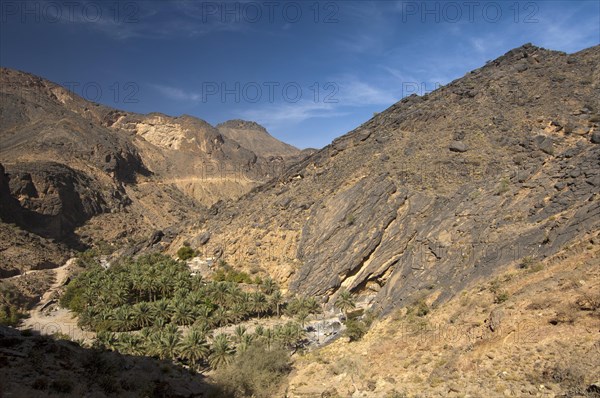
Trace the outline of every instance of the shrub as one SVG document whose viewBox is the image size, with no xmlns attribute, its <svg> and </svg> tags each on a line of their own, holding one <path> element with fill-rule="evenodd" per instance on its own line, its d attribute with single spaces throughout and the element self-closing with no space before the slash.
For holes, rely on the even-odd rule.
<svg viewBox="0 0 600 398">
<path fill-rule="evenodd" d="M 264 346 L 260 344 L 256 344 L 251 346 L 245 351 L 237 355 L 233 362 L 217 371 L 215 377 L 217 388 L 221 390 L 218 396 L 241 397 L 250 397 L 265 398 L 273 396 L 285 375 L 291 370 L 289 355 L 286 350 L 279 348 L 269 350 Z"/>
<path fill-rule="evenodd" d="M 535 259 L 534 258 L 530 256 L 527 256 L 522 259 L 520 264 L 520 268 L 525 269 L 530 267 L 535 263 Z"/>
<path fill-rule="evenodd" d="M 59 303 L 63 307 L 71 310 L 78 313 L 82 312 L 85 309 L 86 303 L 83 295 L 86 289 L 85 285 L 79 279 L 75 279 L 75 280 L 68 284 L 67 288 L 65 292 L 60 299 Z"/>
<path fill-rule="evenodd" d="M 421 300 L 416 301 L 413 305 L 407 308 L 407 315 L 411 315 L 413 314 L 417 316 L 422 317 L 426 316 L 430 311 L 429 307 L 425 301 L 421 299 Z"/>
<path fill-rule="evenodd" d="M 345 219 L 347 225 L 350 226 L 354 225 L 356 220 L 356 216 L 355 218 L 354 214 L 348 214 Z"/>
<path fill-rule="evenodd" d="M 25 315 L 20 311 L 19 304 L 20 296 L 16 288 L 12 284 L 1 282 L 0 285 L 0 325 L 7 326 L 16 326 Z"/>
<path fill-rule="evenodd" d="M 345 324 L 346 325 L 345 336 L 349 337 L 350 341 L 357 341 L 361 339 L 366 333 L 368 329 L 366 325 L 363 321 L 356 319 L 348 319 Z"/>
<path fill-rule="evenodd" d="M 191 247 L 187 246 L 183 246 L 177 251 L 177 255 L 180 260 L 185 261 L 190 259 L 196 256 L 197 252 L 192 249 Z"/>
<path fill-rule="evenodd" d="M 499 304 L 500 304 L 508 300 L 509 296 L 508 292 L 504 291 L 498 291 L 495 295 L 494 299 L 494 303 Z"/>
<path fill-rule="evenodd" d="M 510 181 L 506 178 L 502 178 L 498 186 L 497 196 L 505 193 L 509 191 L 510 189 Z"/>
<path fill-rule="evenodd" d="M 368 331 L 373 322 L 376 317 L 376 314 L 368 310 L 362 317 L 349 317 L 345 323 L 346 327 L 345 334 L 349 338 L 351 342 L 360 340 Z"/>
<path fill-rule="evenodd" d="M 213 280 L 217 282 L 225 282 L 242 283 L 251 284 L 255 282 L 246 272 L 233 270 L 233 269 L 226 270 L 225 268 L 220 268 L 215 271 L 212 277 Z"/>
<path fill-rule="evenodd" d="M 99 250 L 95 248 L 91 248 L 83 252 L 78 253 L 77 258 L 77 262 L 80 267 L 86 268 L 90 268 L 96 265 L 99 265 L 98 259 L 97 259 L 100 254 Z"/>
</svg>

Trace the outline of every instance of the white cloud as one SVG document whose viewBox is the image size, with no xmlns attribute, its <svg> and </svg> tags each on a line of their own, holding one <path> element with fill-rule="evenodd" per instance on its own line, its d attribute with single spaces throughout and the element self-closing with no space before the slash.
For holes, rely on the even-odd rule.
<svg viewBox="0 0 600 398">
<path fill-rule="evenodd" d="M 335 110 L 335 104 L 326 103 L 304 100 L 296 103 L 268 104 L 258 108 L 242 112 L 243 118 L 250 120 L 255 120 L 262 124 L 268 128 L 279 128 L 300 123 L 306 120 L 316 118 L 326 118 L 346 115 L 347 113 Z"/>
<path fill-rule="evenodd" d="M 387 86 L 381 86 L 361 80 L 353 75 L 341 75 L 336 78 L 326 79 L 334 85 L 329 86 L 321 85 L 318 101 L 305 99 L 294 103 L 261 104 L 258 108 L 251 109 L 242 113 L 243 118 L 257 121 L 269 128 L 279 128 L 300 123 L 312 118 L 330 118 L 348 115 L 354 112 L 358 108 L 372 106 L 389 106 L 399 100 L 399 89 L 393 85 Z"/>
<path fill-rule="evenodd" d="M 180 101 L 193 101 L 195 102 L 201 100 L 201 95 L 197 93 L 192 92 L 188 92 L 182 89 L 175 87 L 168 86 L 156 84 L 150 84 L 151 88 L 152 87 L 168 98 L 173 100 Z"/>
<path fill-rule="evenodd" d="M 339 93 L 338 97 L 340 106 L 359 106 L 382 105 L 391 105 L 400 99 L 398 96 L 399 88 L 394 85 L 390 85 L 387 81 L 380 85 L 364 81 L 354 75 L 346 74 L 330 80 L 336 82 L 339 87 Z"/>
</svg>

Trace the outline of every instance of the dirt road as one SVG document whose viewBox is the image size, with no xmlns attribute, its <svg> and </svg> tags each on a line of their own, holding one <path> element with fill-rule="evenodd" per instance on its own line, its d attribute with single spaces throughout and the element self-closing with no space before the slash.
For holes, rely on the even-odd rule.
<svg viewBox="0 0 600 398">
<path fill-rule="evenodd" d="M 77 322 L 72 312 L 66 309 L 60 308 L 54 298 L 54 294 L 65 282 L 70 274 L 69 270 L 74 264 L 75 259 L 70 259 L 62 266 L 51 270 L 55 275 L 54 282 L 44 294 L 38 304 L 31 309 L 29 313 L 29 318 L 23 320 L 18 329 L 30 329 L 43 335 L 52 335 L 58 333 L 64 334 L 75 340 L 89 340 L 95 337 L 93 333 L 84 331 L 77 326 Z M 40 271 L 27 271 L 30 273 Z M 48 270 L 43 271 L 48 272 Z"/>
</svg>

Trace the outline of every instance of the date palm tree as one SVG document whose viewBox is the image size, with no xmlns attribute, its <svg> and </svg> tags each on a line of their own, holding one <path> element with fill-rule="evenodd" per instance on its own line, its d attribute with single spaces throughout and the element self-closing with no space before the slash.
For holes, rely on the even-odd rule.
<svg viewBox="0 0 600 398">
<path fill-rule="evenodd" d="M 254 335 L 259 338 L 263 336 L 265 332 L 265 330 L 264 326 L 260 325 L 257 325 L 254 332 Z"/>
<path fill-rule="evenodd" d="M 307 318 L 308 318 L 309 314 L 308 310 L 307 310 L 303 308 L 296 314 L 296 318 L 300 323 L 303 328 L 304 328 L 305 323 Z"/>
<path fill-rule="evenodd" d="M 253 336 L 250 334 L 244 334 L 241 338 L 237 346 L 237 351 L 241 353 L 245 352 L 252 344 L 253 340 Z"/>
<path fill-rule="evenodd" d="M 262 338 L 266 346 L 267 350 L 271 350 L 272 349 L 275 342 L 276 336 L 276 332 L 275 330 L 270 328 L 266 328 L 263 333 Z"/>
<path fill-rule="evenodd" d="M 223 334 L 218 334 L 214 339 L 212 343 L 211 348 L 212 352 L 209 356 L 209 361 L 210 365 L 213 369 L 217 369 L 222 366 L 231 362 L 232 358 L 234 354 L 234 350 L 231 346 L 227 335 Z"/>
<path fill-rule="evenodd" d="M 276 290 L 270 295 L 269 300 L 270 304 L 276 311 L 277 317 L 280 317 L 280 308 L 284 301 L 283 296 L 279 290 Z"/>
<path fill-rule="evenodd" d="M 204 286 L 204 281 L 201 275 L 198 274 L 191 277 L 190 285 L 190 289 L 194 292 L 197 292 L 201 290 Z"/>
<path fill-rule="evenodd" d="M 133 318 L 135 321 L 136 326 L 141 328 L 147 326 L 151 325 L 153 318 L 152 313 L 152 309 L 147 302 L 141 302 L 133 306 Z"/>
<path fill-rule="evenodd" d="M 266 277 L 262 282 L 260 286 L 261 291 L 265 294 L 267 295 L 271 295 L 277 288 L 277 286 L 275 282 L 270 277 Z"/>
<path fill-rule="evenodd" d="M 115 326 L 118 331 L 130 331 L 135 327 L 134 316 L 131 306 L 125 305 L 117 308 L 114 312 L 114 320 Z"/>
<path fill-rule="evenodd" d="M 243 336 L 247 334 L 247 330 L 245 326 L 241 325 L 238 325 L 234 330 L 234 341 L 239 344 L 241 341 L 243 337 Z"/>
<path fill-rule="evenodd" d="M 206 336 L 211 330 L 211 326 L 207 319 L 203 318 L 198 318 L 191 327 L 202 333 Z"/>
<path fill-rule="evenodd" d="M 335 307 L 342 311 L 346 319 L 348 311 L 356 307 L 355 299 L 353 294 L 349 291 L 344 289 L 339 294 L 334 303 Z"/>
<path fill-rule="evenodd" d="M 164 327 L 162 331 L 156 334 L 153 343 L 153 350 L 160 359 L 175 359 L 178 354 L 178 349 L 181 339 L 181 333 L 175 325 L 170 324 Z"/>
<path fill-rule="evenodd" d="M 211 322 L 213 326 L 223 326 L 229 323 L 230 319 L 230 315 L 226 309 L 222 307 L 219 307 L 218 309 L 214 311 L 211 315 L 210 322 Z"/>
<path fill-rule="evenodd" d="M 114 332 L 101 331 L 97 333 L 94 343 L 94 345 L 105 349 L 114 350 L 118 348 L 118 341 Z"/>
<path fill-rule="evenodd" d="M 279 327 L 276 331 L 277 337 L 285 347 L 292 348 L 297 348 L 302 340 L 305 338 L 305 332 L 303 328 L 298 323 L 292 322 L 287 322 L 283 327 Z"/>
<path fill-rule="evenodd" d="M 247 315 L 247 306 L 245 303 L 241 302 L 236 302 L 231 308 L 231 318 L 232 322 L 237 323 L 245 319 Z"/>
<path fill-rule="evenodd" d="M 267 300 L 265 295 L 259 292 L 252 293 L 250 304 L 252 311 L 256 313 L 260 319 L 261 314 L 266 313 L 269 309 L 269 304 Z"/>
<path fill-rule="evenodd" d="M 187 302 L 183 301 L 176 304 L 172 317 L 172 320 L 175 324 L 187 326 L 192 324 L 194 322 L 195 318 L 194 314 L 193 309 Z"/>
<path fill-rule="evenodd" d="M 188 273 L 178 272 L 175 276 L 173 280 L 174 289 L 177 291 L 177 290 L 189 292 L 190 291 L 192 286 L 191 283 L 191 279 L 189 274 Z"/>
<path fill-rule="evenodd" d="M 227 282 L 219 282 L 214 285 L 210 295 L 213 302 L 220 306 L 226 306 L 229 300 L 228 298 L 230 293 L 230 290 Z"/>
<path fill-rule="evenodd" d="M 132 355 L 142 355 L 144 352 L 142 338 L 138 335 L 131 333 L 124 333 L 119 336 L 117 345 L 118 351 Z"/>
<path fill-rule="evenodd" d="M 305 299 L 304 304 L 305 309 L 310 313 L 308 314 L 317 314 L 321 312 L 321 307 L 315 297 L 309 297 Z"/>
<path fill-rule="evenodd" d="M 200 330 L 193 328 L 184 337 L 180 345 L 179 350 L 181 358 L 188 361 L 193 368 L 197 367 L 198 362 L 207 359 L 210 352 L 209 347 L 205 338 L 205 334 Z"/>
<path fill-rule="evenodd" d="M 160 319 L 167 320 L 171 319 L 172 314 L 173 310 L 170 304 L 170 302 L 164 299 L 162 299 L 153 303 L 152 308 L 152 313 L 155 319 Z"/>
</svg>

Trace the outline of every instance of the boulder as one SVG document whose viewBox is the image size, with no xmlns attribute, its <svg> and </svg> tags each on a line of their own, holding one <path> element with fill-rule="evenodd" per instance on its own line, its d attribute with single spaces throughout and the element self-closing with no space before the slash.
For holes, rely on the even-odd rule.
<svg viewBox="0 0 600 398">
<path fill-rule="evenodd" d="M 535 146 L 544 153 L 552 155 L 554 152 L 553 140 L 549 137 L 541 135 L 537 135 L 534 139 Z"/>
<path fill-rule="evenodd" d="M 461 141 L 452 141 L 449 146 L 450 151 L 462 153 L 467 151 L 468 149 L 466 145 Z"/>
</svg>

